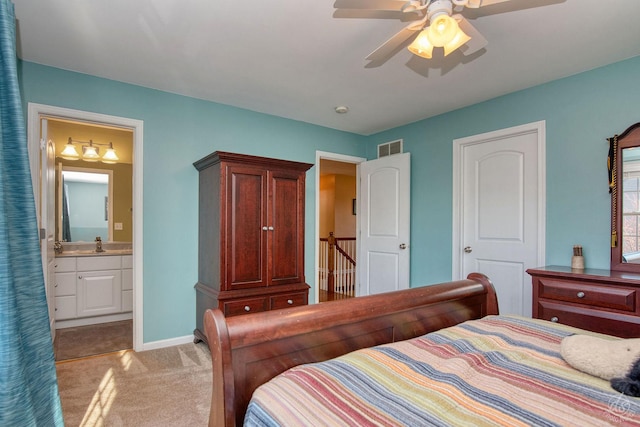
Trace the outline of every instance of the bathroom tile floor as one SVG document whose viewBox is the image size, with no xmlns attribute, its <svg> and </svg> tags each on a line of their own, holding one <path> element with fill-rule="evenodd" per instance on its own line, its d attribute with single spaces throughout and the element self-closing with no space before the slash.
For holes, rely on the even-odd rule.
<svg viewBox="0 0 640 427">
<path fill-rule="evenodd" d="M 61 329 L 56 330 L 56 336 L 54 343 L 55 360 L 57 361 L 81 358 L 94 355 L 129 349 L 133 348 L 133 343 L 132 320 L 121 321 Z"/>
</svg>

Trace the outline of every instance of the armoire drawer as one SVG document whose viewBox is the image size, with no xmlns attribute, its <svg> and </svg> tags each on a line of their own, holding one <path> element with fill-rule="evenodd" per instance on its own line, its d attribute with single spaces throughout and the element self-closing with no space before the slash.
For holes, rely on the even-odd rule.
<svg viewBox="0 0 640 427">
<path fill-rule="evenodd" d="M 255 298 L 249 298 L 237 300 L 232 300 L 223 302 L 223 309 L 224 315 L 228 317 L 231 316 L 267 311 L 267 297 L 257 297 Z"/>
<path fill-rule="evenodd" d="M 586 283 L 557 280 L 546 278 L 539 279 L 538 298 L 570 302 L 589 306 L 607 308 L 632 312 L 636 311 L 636 296 L 637 289 L 611 286 L 602 286 Z"/>
<path fill-rule="evenodd" d="M 295 293 L 292 293 L 276 295 L 270 297 L 270 310 L 280 309 L 298 306 L 307 304 L 307 292 L 299 292 Z"/>
</svg>

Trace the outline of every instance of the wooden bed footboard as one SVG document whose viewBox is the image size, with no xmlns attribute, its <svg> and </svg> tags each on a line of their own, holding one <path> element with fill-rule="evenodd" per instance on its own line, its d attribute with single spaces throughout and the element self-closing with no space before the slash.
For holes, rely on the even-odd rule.
<svg viewBox="0 0 640 427">
<path fill-rule="evenodd" d="M 411 338 L 465 321 L 499 313 L 497 299 L 491 280 L 482 274 L 472 273 L 464 280 L 350 299 L 226 318 L 219 309 L 207 310 L 204 316 L 204 327 L 212 357 L 213 373 L 213 386 L 209 426 L 213 427 L 242 425 L 250 398 L 256 388 L 287 369 L 302 364 L 327 360 L 358 349 Z"/>
</svg>

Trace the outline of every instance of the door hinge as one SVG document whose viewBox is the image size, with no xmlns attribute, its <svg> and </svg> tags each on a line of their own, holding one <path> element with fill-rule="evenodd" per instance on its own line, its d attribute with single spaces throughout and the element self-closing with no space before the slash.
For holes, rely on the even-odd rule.
<svg viewBox="0 0 640 427">
<path fill-rule="evenodd" d="M 46 237 L 46 229 L 42 228 L 39 229 L 40 240 L 44 240 Z"/>
<path fill-rule="evenodd" d="M 46 149 L 46 145 L 47 145 L 45 140 L 43 139 L 41 139 L 40 142 L 40 150 L 44 150 Z"/>
</svg>

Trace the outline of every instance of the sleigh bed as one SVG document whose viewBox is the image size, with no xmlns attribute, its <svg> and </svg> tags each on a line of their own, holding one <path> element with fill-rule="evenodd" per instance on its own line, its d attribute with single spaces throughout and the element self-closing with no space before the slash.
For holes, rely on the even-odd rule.
<svg viewBox="0 0 640 427">
<path fill-rule="evenodd" d="M 640 399 L 622 397 L 610 388 L 608 382 L 577 371 L 566 364 L 558 354 L 561 339 L 580 330 L 543 321 L 510 316 L 499 316 L 496 295 L 488 277 L 473 273 L 465 280 L 371 296 L 249 315 L 225 318 L 219 310 L 207 310 L 204 322 L 213 365 L 213 388 L 209 426 L 261 425 L 265 426 L 374 425 L 510 425 L 640 425 Z"/>
</svg>

